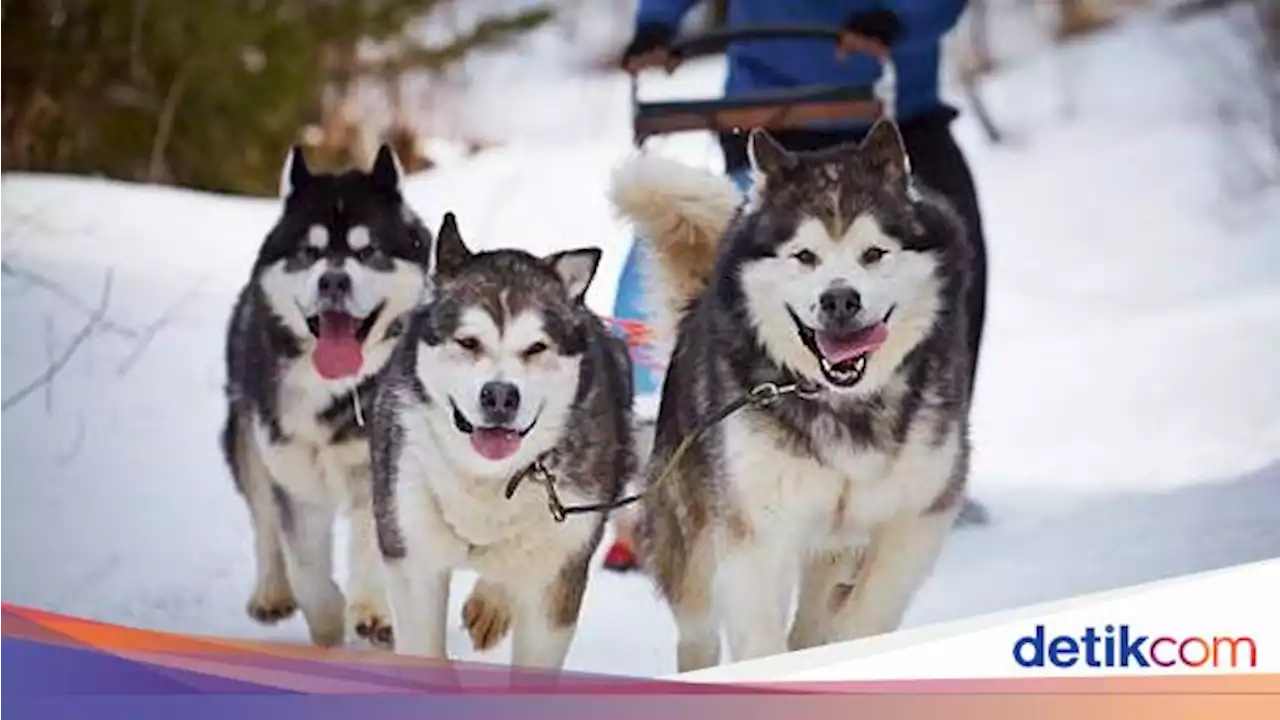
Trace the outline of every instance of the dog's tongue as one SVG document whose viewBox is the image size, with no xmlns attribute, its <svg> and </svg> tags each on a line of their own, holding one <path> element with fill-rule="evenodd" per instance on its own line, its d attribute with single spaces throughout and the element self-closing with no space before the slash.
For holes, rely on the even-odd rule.
<svg viewBox="0 0 1280 720">
<path fill-rule="evenodd" d="M 481 428 L 473 431 L 470 437 L 473 448 L 481 455 L 490 460 L 499 461 L 511 456 L 518 450 L 522 439 L 518 432 L 509 429 L 495 428 Z"/>
<path fill-rule="evenodd" d="M 357 337 L 358 322 L 355 318 L 344 313 L 322 313 L 319 319 L 319 329 L 317 345 L 313 353 L 313 361 L 318 374 L 327 379 L 337 379 L 357 373 L 362 365 L 362 350 Z"/>
<path fill-rule="evenodd" d="M 886 341 L 888 336 L 887 326 L 882 322 L 856 333 L 848 335 L 835 335 L 819 332 L 816 336 L 818 347 L 825 359 L 833 365 L 844 362 L 876 349 Z"/>
</svg>

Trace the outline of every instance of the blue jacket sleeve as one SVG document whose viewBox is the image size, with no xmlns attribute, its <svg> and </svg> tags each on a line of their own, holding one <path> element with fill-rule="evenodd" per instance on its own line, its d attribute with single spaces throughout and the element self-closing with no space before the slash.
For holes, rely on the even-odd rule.
<svg viewBox="0 0 1280 720">
<path fill-rule="evenodd" d="M 675 29 L 679 26 L 683 18 L 688 12 L 699 0 L 640 0 L 637 4 L 636 24 L 653 23 L 665 25 Z"/>
<path fill-rule="evenodd" d="M 894 0 L 886 4 L 898 15 L 902 23 L 903 33 L 895 45 L 906 47 L 919 43 L 935 43 L 956 25 L 967 6 L 967 0 Z"/>
</svg>

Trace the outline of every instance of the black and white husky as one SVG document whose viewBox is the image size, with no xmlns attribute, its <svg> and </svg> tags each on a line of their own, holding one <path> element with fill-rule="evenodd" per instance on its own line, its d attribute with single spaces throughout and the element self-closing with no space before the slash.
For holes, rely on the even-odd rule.
<svg viewBox="0 0 1280 720">
<path fill-rule="evenodd" d="M 900 135 L 892 121 L 880 121 L 861 144 L 804 154 L 789 153 L 758 129 L 749 140 L 756 187 L 738 211 L 728 179 L 658 158 L 644 156 L 618 170 L 614 201 L 648 240 L 657 316 L 671 319 L 674 346 L 662 396 L 647 482 L 665 467 L 676 446 L 707 416 L 763 383 L 798 384 L 805 392 L 785 396 L 770 406 L 746 408 L 713 428 L 646 499 L 640 529 L 642 559 L 673 609 L 679 632 L 678 663 L 682 672 L 718 663 L 722 627 L 735 661 L 894 630 L 933 565 L 960 507 L 969 463 L 968 396 L 971 380 L 962 296 L 970 274 L 970 248 L 953 210 L 911 177 Z M 794 619 L 789 614 L 796 584 L 800 592 Z"/>
<path fill-rule="evenodd" d="M 582 301 L 601 257 L 598 249 L 569 250 L 541 258 L 514 249 L 472 253 L 464 243 L 451 213 L 438 231 L 432 302 L 414 315 L 384 374 L 372 417 L 371 438 L 378 537 L 387 571 L 398 652 L 445 658 L 446 614 L 450 572 L 456 568 L 474 568 L 481 577 L 463 610 L 463 620 L 477 649 L 492 647 L 512 628 L 514 665 L 550 668 L 562 667 L 573 636 L 592 558 L 604 531 L 605 516 L 595 513 L 573 514 L 558 523 L 549 511 L 547 488 L 530 478 L 507 499 L 504 491 L 512 479 L 530 472 L 535 462 L 548 470 L 556 493 L 564 505 L 607 502 L 615 499 L 635 465 L 632 441 L 630 369 L 626 349 Z"/>
<path fill-rule="evenodd" d="M 400 166 L 391 149 L 382 146 L 369 173 L 313 174 L 297 147 L 286 162 L 282 180 L 283 212 L 267 236 L 233 311 L 227 335 L 228 415 L 222 440 L 227 462 L 251 513 L 258 578 L 246 610 L 258 622 L 275 623 L 301 608 L 314 643 L 328 647 L 342 643 L 348 627 L 378 644 L 390 644 L 391 632 L 371 505 L 367 432 L 362 419 L 372 412 L 373 378 L 389 358 L 401 325 L 398 318 L 422 300 L 430 257 L 431 236 L 400 196 Z M 338 511 L 348 512 L 351 523 L 348 598 L 344 597 L 331 576 L 332 524 Z"/>
</svg>

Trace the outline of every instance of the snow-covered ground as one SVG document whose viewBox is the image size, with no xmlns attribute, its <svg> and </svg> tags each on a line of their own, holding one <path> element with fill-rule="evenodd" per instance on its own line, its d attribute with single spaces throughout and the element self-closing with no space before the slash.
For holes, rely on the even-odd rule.
<svg viewBox="0 0 1280 720">
<path fill-rule="evenodd" d="M 955 126 L 979 181 L 990 246 L 990 315 L 975 411 L 974 493 L 995 513 L 991 527 L 958 530 L 906 619 L 913 626 L 1280 555 L 1280 199 L 1274 191 L 1241 198 L 1222 189 L 1231 160 L 1206 100 L 1161 34 L 1140 26 L 1061 55 L 1033 58 L 992 81 L 987 99 L 1012 140 L 990 147 L 967 117 Z M 271 202 L 85 179 L 6 175 L 3 182 L 4 489 L 3 524 L 4 600 L 123 624 L 189 633 L 306 640 L 301 619 L 263 629 L 242 611 L 253 573 L 247 514 L 223 467 L 216 440 L 222 416 L 223 330 L 233 296 L 278 208 Z M 592 243 L 607 248 L 589 303 L 607 313 L 629 235 L 607 206 L 603 190 L 610 170 L 628 151 L 624 81 L 614 77 L 545 97 L 538 119 L 593 109 L 574 141 L 516 143 L 408 180 L 407 195 L 430 223 L 455 210 L 467 237 L 484 246 L 513 245 L 541 251 Z M 576 669 L 643 676 L 674 672 L 674 626 L 645 579 L 595 573 L 568 665 Z M 9 400 L 63 354 L 98 306 L 109 278 L 105 322 L 72 352 L 56 380 L 9 407 Z M 649 85 L 660 90 L 713 95 L 720 69 L 710 65 Z M 694 162 L 719 162 L 704 137 L 659 142 L 659 148 Z M 455 657 L 506 661 L 507 647 L 478 657 L 457 627 L 448 638 Z M 473 577 L 461 573 L 455 582 L 453 613 Z"/>
</svg>

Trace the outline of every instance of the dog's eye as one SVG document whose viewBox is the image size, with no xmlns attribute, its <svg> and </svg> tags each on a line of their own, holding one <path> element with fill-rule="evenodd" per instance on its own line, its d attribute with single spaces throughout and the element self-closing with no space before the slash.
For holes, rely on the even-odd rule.
<svg viewBox="0 0 1280 720">
<path fill-rule="evenodd" d="M 367 245 L 356 252 L 356 256 L 357 260 L 363 263 L 369 263 L 380 257 L 381 255 L 380 251 L 372 245 Z"/>
<path fill-rule="evenodd" d="M 862 264 L 867 265 L 873 265 L 879 263 L 884 257 L 888 255 L 888 251 L 882 248 L 873 246 L 868 248 L 862 253 L 861 260 Z"/>
<path fill-rule="evenodd" d="M 796 252 L 792 254 L 792 258 L 807 267 L 813 267 L 819 264 L 819 259 L 817 255 L 810 250 L 805 249 Z"/>
<path fill-rule="evenodd" d="M 304 264 L 309 264 L 318 259 L 320 253 L 318 249 L 308 244 L 304 244 L 297 249 L 294 256 L 297 261 Z"/>
<path fill-rule="evenodd" d="M 532 344 L 524 350 L 522 354 L 525 359 L 528 360 L 538 356 L 547 351 L 549 347 L 546 343 L 539 341 Z"/>
<path fill-rule="evenodd" d="M 469 352 L 477 352 L 480 348 L 480 343 L 475 337 L 459 337 L 455 339 L 456 344 L 463 349 Z"/>
</svg>

